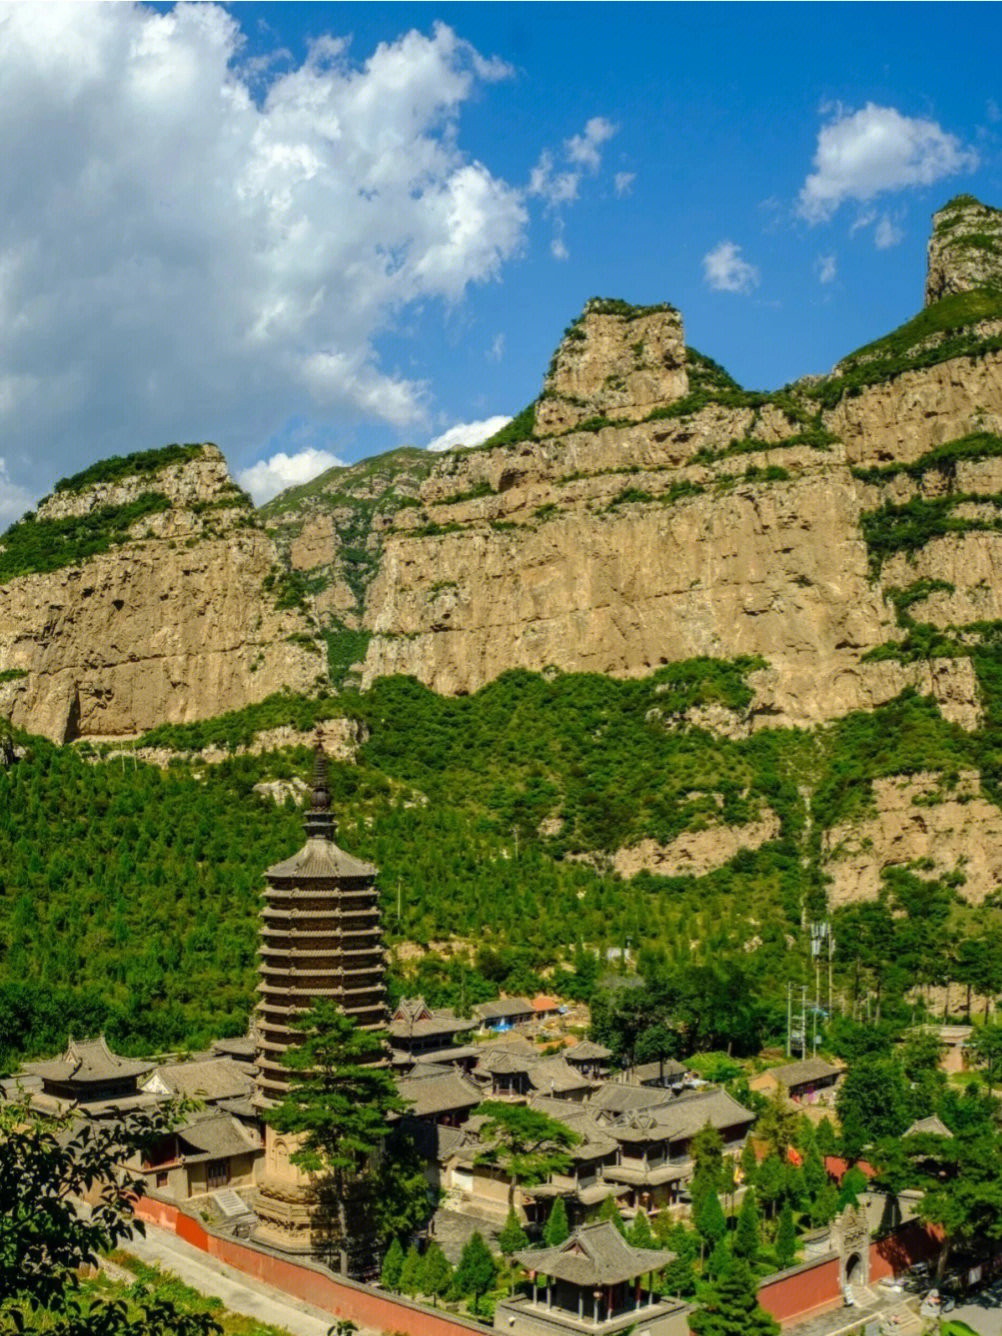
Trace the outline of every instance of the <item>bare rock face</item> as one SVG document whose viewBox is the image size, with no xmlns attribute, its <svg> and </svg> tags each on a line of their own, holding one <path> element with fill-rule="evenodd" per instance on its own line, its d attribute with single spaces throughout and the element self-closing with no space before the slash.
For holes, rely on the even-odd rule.
<svg viewBox="0 0 1002 1336">
<path fill-rule="evenodd" d="M 590 419 L 602 417 L 635 421 L 687 394 L 686 352 L 680 313 L 671 307 L 631 307 L 622 302 L 591 299 L 580 318 L 569 327 L 553 359 L 536 412 L 536 433 L 543 436 L 565 432 Z"/>
<path fill-rule="evenodd" d="M 928 270 L 925 291 L 925 301 L 927 306 L 946 296 L 1002 283 L 1002 211 L 983 204 L 970 195 L 962 195 L 951 201 L 933 216 L 933 229 L 928 248 Z"/>
<path fill-rule="evenodd" d="M 642 870 L 665 876 L 701 876 L 726 864 L 743 849 L 757 849 L 780 834 L 780 822 L 775 813 L 767 809 L 758 820 L 738 826 L 711 826 L 704 830 L 683 832 L 667 846 L 648 839 L 617 851 L 612 860 L 612 867 L 624 878 L 632 877 Z"/>
<path fill-rule="evenodd" d="M 960 871 L 966 879 L 960 894 L 971 903 L 979 903 L 997 887 L 1002 876 L 1002 811 L 982 794 L 977 772 L 962 772 L 954 784 L 946 783 L 942 775 L 926 773 L 891 777 L 873 782 L 873 811 L 862 819 L 835 827 L 824 835 L 823 868 L 833 878 L 829 898 L 834 905 L 878 898 L 882 869 L 922 862 L 933 876 Z"/>
<path fill-rule="evenodd" d="M 0 673 L 20 673 L 0 684 L 0 711 L 18 726 L 61 742 L 76 737 L 134 735 L 165 722 L 184 723 L 240 708 L 282 688 L 309 691 L 324 668 L 321 648 L 313 644 L 311 623 L 300 608 L 279 609 L 267 585 L 276 573 L 276 550 L 230 479 L 222 456 L 215 447 L 205 446 L 196 457 L 159 471 L 51 496 L 39 507 L 38 520 L 58 519 L 127 504 L 151 490 L 167 498 L 166 507 L 137 521 L 123 542 L 89 559 L 44 572 L 19 574 L 0 585 Z"/>
</svg>

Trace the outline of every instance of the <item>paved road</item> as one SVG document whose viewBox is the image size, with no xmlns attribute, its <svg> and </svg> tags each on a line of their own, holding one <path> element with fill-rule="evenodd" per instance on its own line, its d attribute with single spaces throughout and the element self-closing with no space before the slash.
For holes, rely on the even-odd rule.
<svg viewBox="0 0 1002 1336">
<path fill-rule="evenodd" d="M 227 1309 L 283 1329 L 293 1336 L 326 1336 L 336 1320 L 332 1315 L 296 1299 L 209 1256 L 180 1239 L 172 1232 L 147 1224 L 146 1238 L 135 1237 L 122 1247 L 142 1260 L 170 1271 L 203 1294 L 218 1297 Z M 360 1329 L 360 1336 L 379 1336 L 369 1329 Z"/>
<path fill-rule="evenodd" d="M 956 1308 L 945 1316 L 949 1319 L 963 1321 L 981 1336 L 1002 1336 L 1002 1306 L 999 1299 L 990 1292 L 986 1292 L 976 1297 L 972 1302 L 958 1304 Z"/>
</svg>

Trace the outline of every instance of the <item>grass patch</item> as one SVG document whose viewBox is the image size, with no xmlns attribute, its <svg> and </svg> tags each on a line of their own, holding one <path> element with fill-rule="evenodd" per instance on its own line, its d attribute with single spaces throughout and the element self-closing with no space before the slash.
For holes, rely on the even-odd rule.
<svg viewBox="0 0 1002 1336">
<path fill-rule="evenodd" d="M 976 432 L 946 443 L 927 452 L 911 463 L 896 463 L 868 468 L 855 467 L 852 471 L 854 476 L 865 483 L 880 484 L 904 474 L 918 480 L 928 471 L 935 470 L 952 481 L 955 476 L 957 463 L 961 461 L 975 461 L 1002 455 L 1002 438 L 992 433 Z"/>
<path fill-rule="evenodd" d="M 25 678 L 28 676 L 27 670 L 19 668 L 10 668 L 12 669 L 0 670 L 0 684 Z"/>
<path fill-rule="evenodd" d="M 129 540 L 129 530 L 139 519 L 171 509 L 171 503 L 163 493 L 145 492 L 133 501 L 123 505 L 104 507 L 84 515 L 39 521 L 31 511 L 0 536 L 0 583 L 20 575 L 49 572 L 83 562 Z"/>
</svg>

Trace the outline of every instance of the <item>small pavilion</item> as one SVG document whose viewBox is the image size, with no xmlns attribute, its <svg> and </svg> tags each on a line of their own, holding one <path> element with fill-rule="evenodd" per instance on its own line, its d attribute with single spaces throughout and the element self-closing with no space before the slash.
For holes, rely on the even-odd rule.
<svg viewBox="0 0 1002 1336">
<path fill-rule="evenodd" d="M 610 1220 L 579 1226 L 566 1241 L 555 1247 L 525 1250 L 514 1255 L 529 1274 L 530 1292 L 498 1302 L 494 1326 L 520 1336 L 538 1336 L 542 1333 L 599 1333 L 610 1336 L 633 1329 L 638 1322 L 653 1336 L 685 1336 L 688 1305 L 680 1299 L 660 1295 L 648 1285 L 652 1273 L 662 1270 L 676 1255 L 668 1250 L 636 1248 L 628 1244 Z"/>
</svg>

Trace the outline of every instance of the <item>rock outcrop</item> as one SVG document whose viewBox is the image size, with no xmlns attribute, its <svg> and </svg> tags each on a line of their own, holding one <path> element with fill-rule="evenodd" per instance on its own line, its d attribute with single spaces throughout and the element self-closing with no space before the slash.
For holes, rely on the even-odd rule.
<svg viewBox="0 0 1002 1336">
<path fill-rule="evenodd" d="M 272 585 L 279 574 L 275 547 L 230 479 L 221 453 L 206 445 L 179 464 L 57 492 L 38 507 L 37 525 L 104 513 L 151 494 L 164 498 L 161 508 L 144 515 L 108 551 L 49 570 L 17 574 L 0 582 L 0 711 L 18 726 L 62 742 L 76 737 L 134 735 L 164 722 L 183 723 L 239 708 L 281 689 L 310 690 L 325 666 L 310 619 L 301 608 L 279 609 Z"/>
<path fill-rule="evenodd" d="M 1002 211 L 983 204 L 970 195 L 961 195 L 950 201 L 933 216 L 933 230 L 928 249 L 928 267 L 925 294 L 926 305 L 951 295 L 1002 283 Z"/>
</svg>

